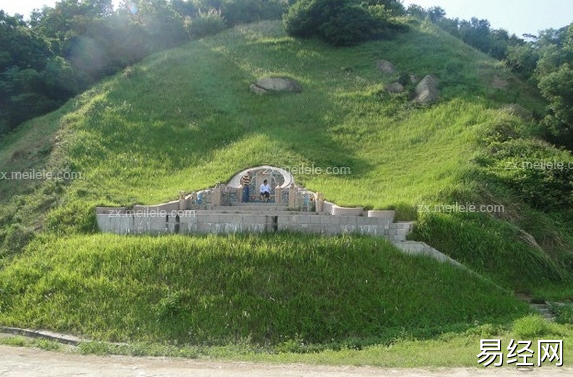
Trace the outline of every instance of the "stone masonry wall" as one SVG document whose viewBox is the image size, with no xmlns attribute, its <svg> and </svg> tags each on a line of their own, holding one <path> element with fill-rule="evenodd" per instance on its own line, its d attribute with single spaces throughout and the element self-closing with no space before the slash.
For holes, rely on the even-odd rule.
<svg viewBox="0 0 573 377">
<path fill-rule="evenodd" d="M 111 210 L 101 210 L 96 214 L 98 227 L 101 231 L 119 234 L 150 234 L 173 233 L 185 234 L 204 233 L 226 234 L 239 233 L 257 233 L 279 231 L 290 231 L 330 235 L 350 233 L 364 234 L 373 236 L 386 237 L 394 242 L 405 241 L 407 233 L 411 230 L 412 223 L 393 223 L 391 218 L 385 218 L 354 216 L 333 216 L 328 214 L 290 213 L 281 212 L 264 214 L 248 213 L 226 213 L 215 211 L 187 210 L 178 210 L 171 206 L 169 211 L 148 207 L 139 212 Z"/>
</svg>

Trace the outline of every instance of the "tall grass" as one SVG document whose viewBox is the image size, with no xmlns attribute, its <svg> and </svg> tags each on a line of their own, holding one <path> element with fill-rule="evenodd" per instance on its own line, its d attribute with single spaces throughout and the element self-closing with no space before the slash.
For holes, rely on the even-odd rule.
<svg viewBox="0 0 573 377">
<path fill-rule="evenodd" d="M 126 237 L 111 235 L 78 236 L 71 239 L 53 239 L 48 243 L 37 241 L 30 246 L 27 252 L 0 272 L 0 323 L 76 333 L 100 340 L 175 342 L 191 344 L 221 344 L 246 340 L 259 344 L 277 345 L 289 340 L 299 340 L 306 343 L 329 343 L 354 338 L 388 339 L 400 332 L 424 328 L 439 332 L 440 327 L 458 323 L 469 323 L 522 314 L 527 309 L 509 294 L 494 285 L 452 266 L 421 257 L 411 257 L 398 252 L 384 240 L 361 237 L 319 237 L 289 234 L 263 236 L 193 237 L 168 236 L 162 237 Z"/>
</svg>

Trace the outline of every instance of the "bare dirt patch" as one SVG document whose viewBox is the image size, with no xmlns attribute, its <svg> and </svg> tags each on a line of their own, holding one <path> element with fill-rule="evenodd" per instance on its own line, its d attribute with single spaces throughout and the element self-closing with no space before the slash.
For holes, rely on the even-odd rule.
<svg viewBox="0 0 573 377">
<path fill-rule="evenodd" d="M 387 376 L 404 377 L 463 377 L 486 376 L 526 376 L 562 377 L 573 375 L 573 369 L 550 367 L 517 369 L 513 368 L 459 368 L 413 369 L 358 367 L 339 367 L 293 364 L 264 364 L 240 362 L 202 361 L 172 358 L 129 357 L 119 356 L 84 356 L 66 353 L 49 352 L 30 348 L 19 348 L 7 346 L 0 346 L 0 377 L 73 377 L 77 376 L 98 377 L 141 377 L 164 376 L 181 377 L 185 376 L 204 377 L 251 377 L 284 376 L 311 377 Z"/>
</svg>

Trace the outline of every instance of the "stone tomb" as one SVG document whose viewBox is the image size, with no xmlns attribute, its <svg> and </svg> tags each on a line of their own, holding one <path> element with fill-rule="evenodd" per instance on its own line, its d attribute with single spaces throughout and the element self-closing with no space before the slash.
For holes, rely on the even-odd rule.
<svg viewBox="0 0 573 377">
<path fill-rule="evenodd" d="M 121 207 L 117 208 L 103 207 L 96 208 L 97 223 L 100 231 L 121 234 L 192 234 L 205 233 L 226 234 L 247 232 L 252 233 L 283 231 L 290 231 L 331 235 L 349 233 L 354 233 L 385 237 L 394 242 L 404 242 L 413 225 L 412 222 L 394 222 L 394 211 L 365 210 L 361 207 L 353 208 L 341 207 L 325 199 L 322 193 L 313 192 L 297 185 L 292 175 L 286 170 L 270 166 L 260 166 L 241 171 L 225 184 L 218 184 L 213 187 L 188 194 L 181 192 L 178 200 L 156 205 L 136 205 L 131 208 Z M 259 187 L 265 178 L 272 188 L 269 202 L 263 202 L 259 197 Z M 250 171 L 249 196 L 245 195 L 246 188 L 241 184 L 241 178 Z"/>
</svg>

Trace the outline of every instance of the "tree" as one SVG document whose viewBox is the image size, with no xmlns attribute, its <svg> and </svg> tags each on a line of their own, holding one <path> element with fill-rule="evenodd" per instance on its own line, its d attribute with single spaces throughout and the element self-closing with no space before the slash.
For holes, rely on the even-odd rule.
<svg viewBox="0 0 573 377">
<path fill-rule="evenodd" d="M 431 22 L 438 23 L 444 19 L 446 15 L 446 13 L 444 9 L 440 7 L 435 6 L 428 9 L 427 14 Z"/>
<path fill-rule="evenodd" d="M 337 46 L 347 46 L 355 44 L 380 36 L 391 28 L 390 19 L 391 12 L 379 1 L 361 2 L 357 0 L 299 0 L 290 7 L 283 19 L 286 31 L 290 35 L 301 37 L 317 36 L 329 44 Z"/>
<path fill-rule="evenodd" d="M 547 138 L 557 144 L 573 150 L 573 104 L 573 24 L 559 29 L 549 29 L 540 33 L 538 38 L 528 45 L 538 57 L 533 77 L 538 81 L 538 86 L 543 96 L 548 101 L 547 114 L 542 121 L 547 131 Z"/>
<path fill-rule="evenodd" d="M 23 20 L 22 16 L 18 15 L 13 17 L 6 14 L 0 9 L 0 73 L 11 67 L 30 68 L 41 71 L 44 67 L 47 59 L 53 56 L 48 40 L 29 28 Z"/>
<path fill-rule="evenodd" d="M 521 75 L 523 78 L 528 79 L 533 75 L 539 59 L 540 58 L 539 51 L 533 48 L 531 44 L 523 42 L 519 44 L 515 44 L 508 47 L 506 58 L 507 65 L 515 72 Z"/>
<path fill-rule="evenodd" d="M 425 19 L 428 15 L 428 12 L 422 7 L 416 4 L 410 4 L 406 10 L 406 14 L 410 16 L 421 20 Z"/>
<path fill-rule="evenodd" d="M 490 29 L 490 24 L 488 20 L 473 18 L 469 21 L 461 21 L 460 24 L 459 31 L 461 39 L 466 43 L 486 53 L 489 53 L 491 48 Z"/>
</svg>

